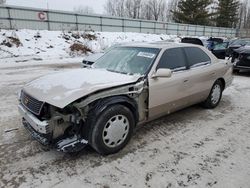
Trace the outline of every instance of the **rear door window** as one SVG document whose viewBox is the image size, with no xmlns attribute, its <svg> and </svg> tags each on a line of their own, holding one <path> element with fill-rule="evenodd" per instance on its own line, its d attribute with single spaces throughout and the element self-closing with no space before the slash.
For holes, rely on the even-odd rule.
<svg viewBox="0 0 250 188">
<path fill-rule="evenodd" d="M 192 68 L 200 66 L 206 65 L 211 63 L 211 59 L 210 58 L 204 51 L 199 48 L 195 47 L 187 47 L 185 48 L 184 48 L 187 58 L 189 67 Z"/>
<path fill-rule="evenodd" d="M 161 58 L 157 67 L 157 69 L 161 68 L 165 68 L 170 69 L 174 71 L 177 71 L 186 70 L 187 66 L 186 58 L 184 52 L 182 48 L 173 48 L 171 49 L 167 49 L 163 54 L 161 57 Z"/>
</svg>

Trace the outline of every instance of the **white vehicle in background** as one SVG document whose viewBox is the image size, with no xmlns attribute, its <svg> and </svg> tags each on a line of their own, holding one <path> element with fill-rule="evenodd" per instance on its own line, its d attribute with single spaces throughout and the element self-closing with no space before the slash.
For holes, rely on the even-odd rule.
<svg viewBox="0 0 250 188">
<path fill-rule="evenodd" d="M 84 58 L 82 62 L 82 68 L 87 68 L 91 66 L 93 64 L 102 56 L 103 56 L 104 52 L 101 52 L 97 53 L 91 54 L 85 57 Z"/>
</svg>

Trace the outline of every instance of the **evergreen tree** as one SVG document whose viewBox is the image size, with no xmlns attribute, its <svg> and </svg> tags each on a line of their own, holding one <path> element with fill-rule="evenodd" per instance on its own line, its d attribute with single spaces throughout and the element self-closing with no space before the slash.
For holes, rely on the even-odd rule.
<svg viewBox="0 0 250 188">
<path fill-rule="evenodd" d="M 180 0 L 176 11 L 173 11 L 173 18 L 175 22 L 188 24 L 205 25 L 210 25 L 210 18 L 212 14 L 213 13 L 209 13 L 209 5 L 211 5 L 212 1 L 213 0 Z"/>
<path fill-rule="evenodd" d="M 240 3 L 239 0 L 217 0 L 219 1 L 217 9 L 216 25 L 220 27 L 236 27 L 236 25 L 238 21 L 238 16 Z"/>
</svg>

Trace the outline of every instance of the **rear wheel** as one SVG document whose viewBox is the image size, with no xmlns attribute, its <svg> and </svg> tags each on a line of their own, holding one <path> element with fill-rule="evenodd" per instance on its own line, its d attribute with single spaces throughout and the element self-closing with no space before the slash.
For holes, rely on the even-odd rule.
<svg viewBox="0 0 250 188">
<path fill-rule="evenodd" d="M 219 80 L 217 80 L 214 84 L 207 99 L 203 102 L 203 106 L 206 108 L 207 108 L 211 109 L 216 107 L 219 103 L 221 99 L 223 89 L 223 85 L 221 81 Z"/>
<path fill-rule="evenodd" d="M 115 105 L 108 107 L 105 111 L 101 113 L 92 130 L 91 143 L 92 147 L 99 153 L 104 155 L 109 154 L 116 153 L 126 145 L 130 139 L 132 135 L 135 124 L 134 116 L 133 115 L 131 111 L 126 107 L 122 105 Z"/>
</svg>

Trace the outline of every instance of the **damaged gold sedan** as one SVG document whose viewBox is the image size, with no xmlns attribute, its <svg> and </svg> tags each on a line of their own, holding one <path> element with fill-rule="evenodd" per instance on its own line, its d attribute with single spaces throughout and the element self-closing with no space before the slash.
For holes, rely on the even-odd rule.
<svg viewBox="0 0 250 188">
<path fill-rule="evenodd" d="M 46 145 L 54 146 L 59 150 L 66 152 L 75 152 L 80 150 L 88 144 L 101 154 L 109 154 L 117 152 L 125 146 L 131 138 L 134 129 L 136 125 L 150 121 L 159 117 L 197 103 L 202 103 L 205 108 L 214 108 L 219 104 L 223 91 L 232 81 L 232 65 L 225 60 L 219 60 L 205 48 L 199 46 L 188 44 L 164 43 L 148 43 L 146 44 L 128 44 L 117 47 L 107 52 L 93 64 L 90 68 L 78 69 L 45 76 L 33 81 L 25 86 L 21 91 L 19 97 L 19 111 L 22 117 L 23 124 L 33 137 L 43 144 Z"/>
</svg>

